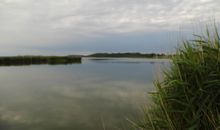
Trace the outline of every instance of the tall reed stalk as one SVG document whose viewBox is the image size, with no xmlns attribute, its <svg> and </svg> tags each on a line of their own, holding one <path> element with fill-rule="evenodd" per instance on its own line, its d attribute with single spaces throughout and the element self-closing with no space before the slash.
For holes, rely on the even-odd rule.
<svg viewBox="0 0 220 130">
<path fill-rule="evenodd" d="M 209 130 L 215 130 L 220 129 L 220 39 L 218 31 L 216 25 L 213 29 L 207 29 L 205 33 L 201 35 L 194 35 L 194 40 L 183 41 L 183 47 L 179 48 L 175 56 L 173 56 L 170 69 L 164 71 L 164 77 L 163 81 L 155 81 L 156 92 L 152 93 L 153 103 L 151 107 L 146 109 L 144 121 L 137 126 L 142 130 Z"/>
</svg>

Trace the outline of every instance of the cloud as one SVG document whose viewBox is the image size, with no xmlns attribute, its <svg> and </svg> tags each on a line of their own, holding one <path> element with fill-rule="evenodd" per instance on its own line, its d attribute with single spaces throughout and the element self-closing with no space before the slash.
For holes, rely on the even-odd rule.
<svg viewBox="0 0 220 130">
<path fill-rule="evenodd" d="M 199 0 L 195 1 L 189 0 L 113 0 L 98 0 L 94 1 L 88 0 L 37 0 L 0 0 L 0 43 L 2 50 L 6 50 L 4 48 L 12 49 L 16 50 L 17 48 L 24 49 L 22 48 L 33 49 L 39 47 L 51 47 L 65 45 L 69 45 L 73 47 L 78 44 L 84 44 L 88 45 L 89 41 L 105 37 L 110 34 L 117 35 L 133 33 L 145 33 L 171 31 L 178 31 L 180 27 L 188 29 L 193 22 L 198 22 L 205 23 L 214 17 L 217 21 L 219 20 L 220 10 L 219 6 L 220 2 L 213 0 Z"/>
</svg>

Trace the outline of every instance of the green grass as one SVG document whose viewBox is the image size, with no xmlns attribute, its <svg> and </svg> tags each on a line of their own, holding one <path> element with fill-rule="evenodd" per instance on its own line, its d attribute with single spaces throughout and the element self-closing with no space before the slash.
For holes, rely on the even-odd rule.
<svg viewBox="0 0 220 130">
<path fill-rule="evenodd" d="M 220 129 L 220 40 L 216 25 L 214 29 L 207 29 L 205 33 L 201 35 L 194 35 L 194 40 L 183 41 L 183 47 L 178 48 L 176 54 L 172 59 L 171 66 L 169 69 L 164 71 L 164 79 L 161 81 L 156 81 L 155 84 L 156 91 L 152 93 L 153 105 L 145 110 L 145 117 L 142 122 L 137 124 L 137 127 L 142 130 L 215 130 Z"/>
</svg>

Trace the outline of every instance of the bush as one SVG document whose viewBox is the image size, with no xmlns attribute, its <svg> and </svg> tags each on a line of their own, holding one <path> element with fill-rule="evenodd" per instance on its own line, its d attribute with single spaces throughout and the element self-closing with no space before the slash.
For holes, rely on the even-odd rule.
<svg viewBox="0 0 220 130">
<path fill-rule="evenodd" d="M 211 31 L 207 28 L 205 35 L 194 35 L 194 40 L 183 41 L 183 47 L 177 49 L 176 55 L 172 58 L 171 67 L 169 70 L 164 71 L 164 77 L 163 81 L 156 81 L 155 85 L 156 89 L 156 92 L 152 93 L 153 103 L 154 103 L 151 107 L 147 109 L 144 121 L 137 126 L 141 129 L 158 130 L 214 130 L 220 128 L 220 39 L 218 33 L 216 25 L 215 28 Z"/>
</svg>

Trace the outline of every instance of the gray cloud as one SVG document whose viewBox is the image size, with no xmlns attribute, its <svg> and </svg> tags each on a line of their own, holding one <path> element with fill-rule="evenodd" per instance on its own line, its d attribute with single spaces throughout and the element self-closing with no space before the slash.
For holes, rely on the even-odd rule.
<svg viewBox="0 0 220 130">
<path fill-rule="evenodd" d="M 89 42 L 98 39 L 102 39 L 106 37 L 106 35 L 120 35 L 139 33 L 143 32 L 146 33 L 156 32 L 160 33 L 165 31 L 169 32 L 178 31 L 180 27 L 187 29 L 191 26 L 193 22 L 205 23 L 214 17 L 218 22 L 220 13 L 220 1 L 210 0 L 198 0 L 194 1 L 190 0 L 117 0 L 97 0 L 95 1 L 87 0 L 22 0 L 0 0 L 0 36 L 1 54 L 17 51 L 19 53 L 27 51 L 34 51 L 38 52 L 37 48 L 47 48 L 65 45 L 73 47 L 79 44 L 84 44 L 89 46 Z M 110 44 L 117 44 L 115 43 L 107 43 Z"/>
</svg>

